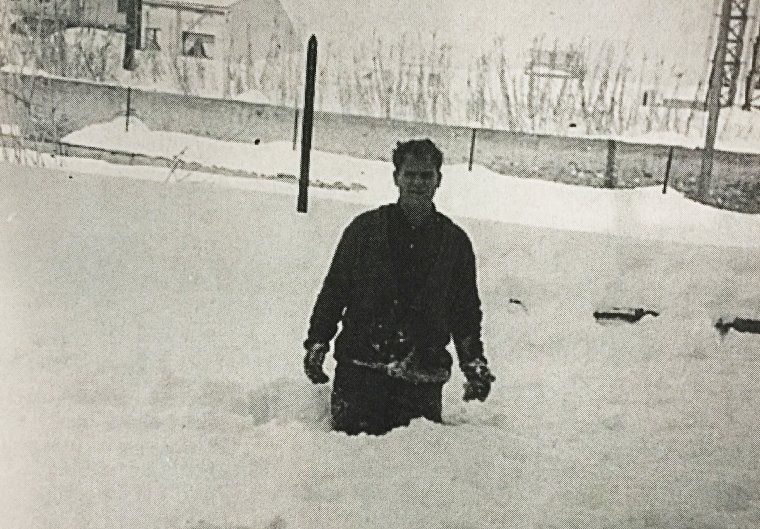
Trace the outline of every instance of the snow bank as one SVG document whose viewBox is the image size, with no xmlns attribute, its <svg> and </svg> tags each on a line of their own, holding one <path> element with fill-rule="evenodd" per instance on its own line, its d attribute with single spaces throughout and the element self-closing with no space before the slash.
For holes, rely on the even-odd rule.
<svg viewBox="0 0 760 529">
<path fill-rule="evenodd" d="M 476 165 L 471 173 L 464 164 L 443 167 L 444 178 L 436 202 L 442 210 L 454 215 L 550 228 L 628 236 L 641 238 L 723 246 L 741 246 L 754 247 L 760 244 L 760 217 L 715 209 L 690 201 L 674 190 L 663 196 L 659 188 L 640 188 L 632 190 L 609 190 L 566 185 L 559 183 L 505 176 Z M 130 119 L 130 131 L 125 133 L 123 117 L 108 123 L 94 125 L 68 135 L 64 140 L 77 144 L 122 150 L 156 156 L 177 157 L 211 166 L 244 170 L 264 175 L 286 174 L 299 175 L 300 154 L 287 142 L 253 144 L 226 142 L 183 134 L 149 130 L 140 120 Z M 392 164 L 315 151 L 311 161 L 311 178 L 328 183 L 341 182 L 347 187 L 365 187 L 360 192 L 328 191 L 319 195 L 364 204 L 373 204 L 395 200 L 397 194 L 391 178 Z M 297 186 L 250 183 L 251 187 L 262 185 L 269 189 L 293 194 Z M 199 178 L 221 185 L 239 186 L 238 182 L 204 176 Z M 98 171 L 122 173 L 126 170 L 98 165 Z M 84 167 L 79 161 L 66 161 L 66 167 Z"/>
<path fill-rule="evenodd" d="M 57 77 L 48 72 L 40 69 L 35 68 L 31 66 L 25 66 L 10 64 L 0 67 L 0 71 L 13 74 L 19 74 L 42 77 Z"/>
</svg>

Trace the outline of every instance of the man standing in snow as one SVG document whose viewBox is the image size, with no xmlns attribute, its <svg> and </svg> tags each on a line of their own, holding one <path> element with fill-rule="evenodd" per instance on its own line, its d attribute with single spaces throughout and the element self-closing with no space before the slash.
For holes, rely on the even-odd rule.
<svg viewBox="0 0 760 529">
<path fill-rule="evenodd" d="M 446 348 L 452 337 L 461 369 L 466 377 L 464 400 L 485 400 L 495 379 L 488 368 L 481 339 L 482 315 L 476 282 L 475 258 L 470 240 L 465 232 L 434 207 L 433 198 L 441 182 L 442 152 L 428 139 L 398 143 L 393 153 L 394 181 L 399 190 L 399 201 L 361 214 L 345 229 L 314 307 L 306 341 L 305 372 L 313 383 L 326 383 L 329 379 L 321 368 L 340 321 L 343 328 L 335 342 L 336 367 L 331 402 L 332 428 L 352 434 L 363 432 L 380 435 L 420 417 L 441 423 L 443 386 L 451 376 L 452 358 Z"/>
</svg>

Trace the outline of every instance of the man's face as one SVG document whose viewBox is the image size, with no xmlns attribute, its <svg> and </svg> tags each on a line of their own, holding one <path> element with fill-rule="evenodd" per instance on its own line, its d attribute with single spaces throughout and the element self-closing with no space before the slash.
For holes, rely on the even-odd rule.
<svg viewBox="0 0 760 529">
<path fill-rule="evenodd" d="M 440 183 L 441 176 L 432 160 L 426 156 L 420 157 L 413 154 L 408 154 L 405 158 L 399 169 L 394 173 L 394 181 L 399 190 L 401 199 L 406 201 L 423 202 L 431 202 Z"/>
</svg>

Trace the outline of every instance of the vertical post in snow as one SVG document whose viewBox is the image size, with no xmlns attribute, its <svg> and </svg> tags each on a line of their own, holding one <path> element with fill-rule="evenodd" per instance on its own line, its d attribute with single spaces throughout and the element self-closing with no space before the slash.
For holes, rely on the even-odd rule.
<svg viewBox="0 0 760 529">
<path fill-rule="evenodd" d="M 469 159 L 469 165 L 468 169 L 471 173 L 473 167 L 474 153 L 476 137 L 476 133 L 477 129 L 473 127 L 472 132 Z"/>
<path fill-rule="evenodd" d="M 293 134 L 293 150 L 295 151 L 297 148 L 298 129 L 299 119 L 299 114 L 300 110 L 297 106 L 295 109 L 295 114 Z"/>
<path fill-rule="evenodd" d="M 304 109 L 302 125 L 301 150 L 301 161 L 297 210 L 299 212 L 306 213 L 308 204 L 308 192 L 309 174 L 310 154 L 313 125 L 313 111 L 315 90 L 316 72 L 317 48 L 317 41 L 315 35 L 312 35 L 308 42 L 305 90 Z"/>
<path fill-rule="evenodd" d="M 666 167 L 665 175 L 663 185 L 662 194 L 666 194 L 667 190 L 670 173 L 672 164 L 672 160 L 674 152 L 674 147 L 670 145 Z"/>
<path fill-rule="evenodd" d="M 609 139 L 607 142 L 607 159 L 605 173 L 605 180 L 607 188 L 615 188 L 615 172 L 616 150 L 616 144 L 615 140 Z"/>
<path fill-rule="evenodd" d="M 131 87 L 127 87 L 127 95 L 126 112 L 125 131 L 128 132 L 129 128 L 129 124 L 131 109 Z"/>
</svg>

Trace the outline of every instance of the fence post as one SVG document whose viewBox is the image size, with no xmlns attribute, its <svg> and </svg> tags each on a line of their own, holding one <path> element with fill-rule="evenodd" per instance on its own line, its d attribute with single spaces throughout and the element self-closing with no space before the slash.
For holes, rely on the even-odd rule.
<svg viewBox="0 0 760 529">
<path fill-rule="evenodd" d="M 615 140 L 609 139 L 607 142 L 607 159 L 605 172 L 605 176 L 606 186 L 611 189 L 615 187 L 615 172 L 616 150 L 616 144 Z"/>
<path fill-rule="evenodd" d="M 475 147 L 476 135 L 477 129 L 473 127 L 472 132 L 470 149 L 469 160 L 469 165 L 468 169 L 471 173 L 473 167 L 474 151 Z"/>
<path fill-rule="evenodd" d="M 127 87 L 127 95 L 126 112 L 125 131 L 128 132 L 129 128 L 129 124 L 131 108 L 131 87 Z"/>
<path fill-rule="evenodd" d="M 666 194 L 671 168 L 674 151 L 674 147 L 670 145 L 666 167 L 665 175 L 663 185 L 662 194 Z"/>
<path fill-rule="evenodd" d="M 60 134 L 57 127 L 55 119 L 55 110 L 54 106 L 51 110 L 52 132 L 53 135 L 52 139 L 54 143 L 55 147 L 55 153 L 60 156 L 61 155 Z"/>
<path fill-rule="evenodd" d="M 293 134 L 293 150 L 295 151 L 297 148 L 298 129 L 299 119 L 299 114 L 300 110 L 299 108 L 295 108 L 295 114 Z"/>
<path fill-rule="evenodd" d="M 310 154 L 313 124 L 313 111 L 315 90 L 317 51 L 317 41 L 315 35 L 311 35 L 308 44 L 304 107 L 304 112 L 302 125 L 301 144 L 301 161 L 297 210 L 298 212 L 307 213 L 309 174 Z"/>
</svg>

